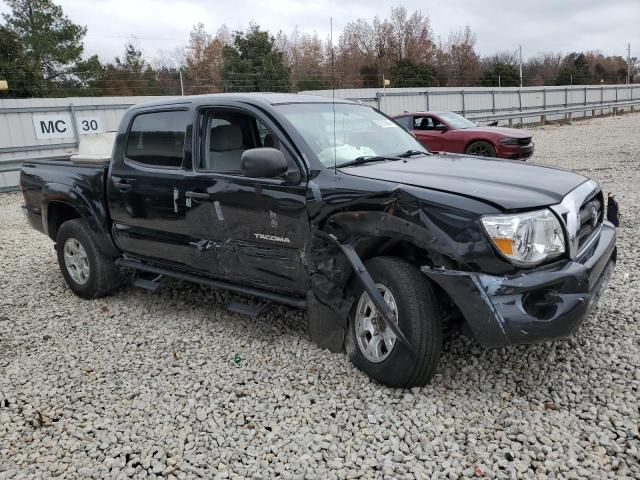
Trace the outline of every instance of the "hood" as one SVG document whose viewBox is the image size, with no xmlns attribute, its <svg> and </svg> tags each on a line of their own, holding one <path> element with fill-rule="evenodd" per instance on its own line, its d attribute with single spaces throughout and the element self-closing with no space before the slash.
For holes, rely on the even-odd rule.
<svg viewBox="0 0 640 480">
<path fill-rule="evenodd" d="M 495 134 L 502 137 L 521 138 L 531 138 L 533 135 L 525 130 L 503 127 L 495 127 L 485 126 L 483 127 L 472 127 L 463 129 L 460 131 L 468 132 L 489 133 Z"/>
<path fill-rule="evenodd" d="M 505 210 L 531 209 L 560 203 L 566 194 L 587 180 L 584 176 L 569 171 L 527 163 L 449 154 L 436 154 L 427 156 L 409 158 L 405 160 L 379 162 L 343 168 L 341 172 L 351 175 L 381 180 L 459 194 L 478 199 L 497 206 Z"/>
</svg>

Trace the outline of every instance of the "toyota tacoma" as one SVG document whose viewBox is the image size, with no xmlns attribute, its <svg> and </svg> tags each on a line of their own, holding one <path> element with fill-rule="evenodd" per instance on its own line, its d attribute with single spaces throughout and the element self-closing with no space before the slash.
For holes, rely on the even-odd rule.
<svg viewBox="0 0 640 480">
<path fill-rule="evenodd" d="M 445 333 L 458 323 L 481 344 L 489 348 L 548 341 L 573 334 L 592 309 L 607 282 L 616 260 L 615 229 L 604 217 L 604 198 L 599 184 L 577 173 L 538 165 L 453 154 L 429 154 L 405 128 L 369 106 L 343 100 L 291 94 L 219 94 L 163 100 L 131 107 L 122 119 L 110 157 L 28 161 L 23 166 L 20 179 L 25 215 L 33 227 L 52 238 L 62 275 L 71 290 L 85 299 L 105 296 L 130 279 L 135 285 L 153 290 L 167 277 L 200 283 L 307 310 L 308 331 L 313 342 L 332 351 L 345 351 L 357 367 L 384 385 L 403 387 L 425 385 L 436 372 Z M 234 304 L 236 311 L 255 312 L 256 304 Z"/>
</svg>

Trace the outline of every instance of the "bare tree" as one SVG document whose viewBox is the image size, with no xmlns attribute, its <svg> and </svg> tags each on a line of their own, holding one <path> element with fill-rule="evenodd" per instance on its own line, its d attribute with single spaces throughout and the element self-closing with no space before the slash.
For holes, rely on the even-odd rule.
<svg viewBox="0 0 640 480">
<path fill-rule="evenodd" d="M 465 86 L 478 84 L 480 80 L 480 58 L 475 50 L 476 36 L 468 25 L 456 32 L 451 33 L 447 41 L 441 43 L 436 54 L 436 61 L 437 79 L 440 86 Z"/>
</svg>

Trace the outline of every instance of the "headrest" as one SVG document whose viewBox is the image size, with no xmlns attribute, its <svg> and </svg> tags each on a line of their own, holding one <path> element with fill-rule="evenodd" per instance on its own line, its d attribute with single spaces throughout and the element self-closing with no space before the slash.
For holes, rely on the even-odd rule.
<svg viewBox="0 0 640 480">
<path fill-rule="evenodd" d="M 278 148 L 278 146 L 275 137 L 270 133 L 269 133 L 265 135 L 263 142 L 263 146 L 265 147 Z"/>
<path fill-rule="evenodd" d="M 228 125 L 221 125 L 212 129 L 211 134 L 211 150 L 219 152 L 242 149 L 243 145 L 243 141 L 242 132 L 239 126 L 234 124 Z"/>
<path fill-rule="evenodd" d="M 423 129 L 427 129 L 429 126 L 429 119 L 426 117 L 422 119 L 420 123 L 420 128 Z"/>
</svg>

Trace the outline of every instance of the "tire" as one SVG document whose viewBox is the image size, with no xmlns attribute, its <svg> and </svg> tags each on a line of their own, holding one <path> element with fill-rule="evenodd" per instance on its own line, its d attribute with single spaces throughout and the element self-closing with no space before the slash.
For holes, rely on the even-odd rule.
<svg viewBox="0 0 640 480">
<path fill-rule="evenodd" d="M 64 222 L 59 228 L 56 238 L 56 248 L 59 267 L 66 282 L 73 292 L 82 298 L 91 299 L 99 298 L 107 295 L 122 284 L 120 272 L 113 259 L 106 256 L 98 249 L 84 221 L 75 219 Z"/>
<path fill-rule="evenodd" d="M 383 355 L 375 361 L 367 357 L 362 345 L 367 341 L 362 335 L 358 338 L 358 319 L 360 314 L 361 302 L 369 298 L 358 279 L 354 277 L 349 286 L 350 293 L 356 298 L 350 315 L 348 329 L 345 341 L 345 349 L 353 364 L 373 379 L 387 386 L 407 388 L 426 385 L 431 379 L 437 368 L 442 348 L 442 324 L 435 295 L 428 279 L 421 274 L 415 267 L 403 260 L 392 257 L 376 257 L 365 262 L 367 270 L 381 290 L 390 292 L 397 307 L 399 327 L 418 354 L 414 356 L 397 338 L 389 350 L 384 343 L 381 349 Z"/>
<path fill-rule="evenodd" d="M 483 141 L 476 141 L 467 146 L 464 154 L 486 157 L 496 157 L 496 153 L 494 148 L 489 142 Z"/>
</svg>

